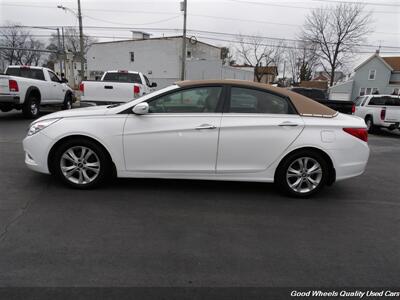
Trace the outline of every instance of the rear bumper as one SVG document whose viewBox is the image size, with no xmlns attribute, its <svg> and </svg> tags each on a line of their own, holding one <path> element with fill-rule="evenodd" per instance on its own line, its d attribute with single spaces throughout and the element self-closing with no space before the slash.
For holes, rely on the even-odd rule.
<svg viewBox="0 0 400 300">
<path fill-rule="evenodd" d="M 369 159 L 370 151 L 367 143 L 360 143 L 350 151 L 348 149 L 342 150 L 331 150 L 329 154 L 333 159 L 333 161 L 336 173 L 336 181 L 340 181 L 346 179 L 358 176 L 364 173 Z"/>
<path fill-rule="evenodd" d="M 6 94 L 0 94 L 0 103 L 13 104 L 18 105 L 16 104 L 20 104 L 20 97 L 18 96 Z"/>
</svg>

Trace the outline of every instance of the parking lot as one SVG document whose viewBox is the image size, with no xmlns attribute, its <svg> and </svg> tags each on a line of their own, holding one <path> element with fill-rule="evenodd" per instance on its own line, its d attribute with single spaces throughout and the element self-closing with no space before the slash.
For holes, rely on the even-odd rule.
<svg viewBox="0 0 400 300">
<path fill-rule="evenodd" d="M 311 199 L 295 199 L 284 197 L 270 184 L 202 181 L 133 179 L 115 180 L 98 190 L 84 191 L 68 189 L 49 176 L 34 173 L 25 167 L 21 141 L 25 135 L 29 121 L 22 118 L 20 112 L 0 113 L 0 286 L 147 286 L 265 286 L 269 287 L 304 286 L 398 286 L 400 275 L 400 134 L 387 132 L 370 136 L 371 157 L 366 173 L 360 177 L 337 183 Z"/>
</svg>

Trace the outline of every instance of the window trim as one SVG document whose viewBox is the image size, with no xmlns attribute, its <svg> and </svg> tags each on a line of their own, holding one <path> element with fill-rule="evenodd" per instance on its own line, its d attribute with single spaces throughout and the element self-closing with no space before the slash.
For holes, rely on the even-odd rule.
<svg viewBox="0 0 400 300">
<path fill-rule="evenodd" d="M 225 113 L 231 114 L 250 115 L 248 114 L 257 115 L 299 115 L 299 114 L 296 108 L 289 97 L 273 91 L 266 90 L 261 88 L 245 86 L 240 85 L 230 84 L 231 85 L 227 85 L 228 90 L 226 95 L 225 100 L 223 111 Z M 229 112 L 230 109 L 231 91 L 232 88 L 240 88 L 259 91 L 262 92 L 267 93 L 283 98 L 287 101 L 289 106 L 292 108 L 293 112 L 292 114 L 284 114 L 262 113 L 235 113 Z"/>
<path fill-rule="evenodd" d="M 366 96 L 366 88 L 362 87 L 360 87 L 359 94 L 359 96 Z M 361 91 L 364 90 L 363 94 L 361 94 Z"/>
<path fill-rule="evenodd" d="M 224 104 L 226 101 L 226 86 L 222 84 L 203 84 L 205 85 L 200 85 L 181 87 L 177 89 L 175 89 L 171 91 L 166 91 L 166 92 L 156 96 L 157 97 L 155 97 L 142 102 L 144 102 L 148 103 L 156 100 L 165 96 L 179 92 L 192 89 L 212 87 L 220 87 L 221 89 L 221 93 L 216 108 L 214 112 L 196 112 L 166 113 L 150 113 L 145 116 L 160 115 L 169 115 L 167 114 L 176 115 L 184 115 L 191 114 L 189 115 L 208 114 L 223 113 L 223 108 Z M 130 110 L 133 115 L 132 109 L 131 107 Z"/>
<path fill-rule="evenodd" d="M 372 81 L 376 79 L 376 69 L 370 69 L 368 75 L 368 80 L 371 80 Z M 373 79 L 370 78 L 371 74 L 372 70 L 374 74 Z"/>
</svg>

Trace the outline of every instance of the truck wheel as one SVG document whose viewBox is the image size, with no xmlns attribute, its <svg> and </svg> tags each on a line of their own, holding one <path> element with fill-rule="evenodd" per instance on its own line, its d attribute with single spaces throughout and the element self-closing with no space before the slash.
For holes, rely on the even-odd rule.
<svg viewBox="0 0 400 300">
<path fill-rule="evenodd" d="M 371 116 L 367 116 L 365 119 L 365 124 L 366 122 L 367 129 L 369 133 L 375 133 L 377 131 L 377 127 L 373 124 L 373 120 Z"/>
<path fill-rule="evenodd" d="M 63 110 L 67 110 L 72 109 L 72 96 L 69 92 L 67 95 L 66 93 L 65 99 L 63 103 L 63 107 L 62 108 Z"/>
<path fill-rule="evenodd" d="M 32 95 L 28 97 L 28 98 L 23 105 L 22 109 L 23 115 L 27 118 L 34 118 L 38 117 L 40 109 L 40 103 L 38 99 L 34 96 Z"/>
</svg>

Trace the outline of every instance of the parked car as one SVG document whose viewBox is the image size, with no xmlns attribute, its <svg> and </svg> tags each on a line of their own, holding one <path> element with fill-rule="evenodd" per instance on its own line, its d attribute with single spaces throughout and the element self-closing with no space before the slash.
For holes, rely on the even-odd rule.
<svg viewBox="0 0 400 300">
<path fill-rule="evenodd" d="M 327 106 L 339 112 L 341 112 L 347 114 L 352 114 L 354 107 L 354 103 L 350 101 L 334 100 L 329 100 L 327 96 L 326 92 L 320 89 L 312 88 L 296 87 L 291 88 L 292 91 L 303 95 L 318 102 Z"/>
<path fill-rule="evenodd" d="M 145 75 L 140 72 L 118 70 L 120 71 L 108 71 L 104 73 L 100 81 L 84 81 L 80 84 L 79 88 L 81 92 L 81 102 L 87 102 L 100 105 L 119 103 L 124 103 L 150 93 L 158 85 L 155 83 L 150 83 L 149 79 Z"/>
<path fill-rule="evenodd" d="M 372 133 L 381 128 L 386 128 L 390 130 L 399 129 L 400 127 L 400 100 L 399 96 L 393 95 L 367 95 L 358 97 L 355 102 L 355 108 L 354 115 L 358 116 L 365 120 L 366 125 L 369 132 Z"/>
<path fill-rule="evenodd" d="M 294 92 L 257 83 L 235 80 L 211 80 L 207 81 L 183 81 L 122 105 L 96 106 L 47 115 L 32 123 L 23 144 L 26 156 L 25 161 L 28 167 L 39 172 L 53 174 L 74 188 L 91 188 L 99 185 L 113 172 L 119 177 L 173 178 L 215 180 L 274 182 L 291 196 L 308 196 L 318 191 L 326 184 L 360 175 L 365 169 L 369 155 L 366 125 L 361 118 L 340 113 Z"/>
<path fill-rule="evenodd" d="M 73 90 L 51 70 L 46 68 L 29 66 L 9 66 L 6 70 L 4 75 L 0 75 L 0 111 L 7 112 L 13 109 L 21 110 L 26 118 L 36 118 L 39 114 L 40 106 L 58 106 L 64 109 L 71 109 L 72 105 L 75 100 Z"/>
</svg>

